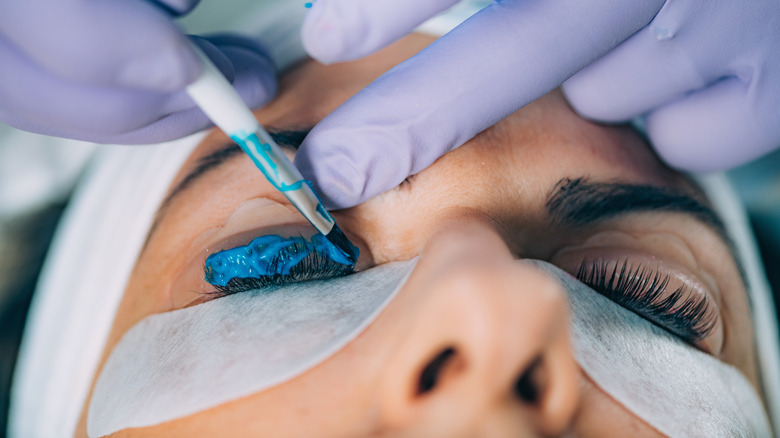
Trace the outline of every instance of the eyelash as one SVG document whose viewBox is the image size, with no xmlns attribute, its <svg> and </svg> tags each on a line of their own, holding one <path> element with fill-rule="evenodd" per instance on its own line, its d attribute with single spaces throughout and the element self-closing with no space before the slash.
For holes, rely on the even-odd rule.
<svg viewBox="0 0 780 438">
<path fill-rule="evenodd" d="M 320 255 L 317 251 L 312 251 L 296 265 L 291 268 L 288 274 L 277 274 L 269 276 L 246 278 L 233 278 L 224 286 L 214 285 L 215 291 L 206 293 L 223 296 L 274 286 L 281 286 L 293 283 L 344 276 L 354 272 L 354 265 L 344 265 Z M 289 255 L 295 255 L 304 247 L 295 245 L 288 251 Z M 276 256 L 268 264 L 274 265 L 281 262 L 280 257 Z"/>
<path fill-rule="evenodd" d="M 707 337 L 713 330 L 717 320 L 715 312 L 710 311 L 710 303 L 706 297 L 696 294 L 690 294 L 684 285 L 664 297 L 671 275 L 662 273 L 658 268 L 652 269 L 640 265 L 633 267 L 626 261 L 616 263 L 612 269 L 609 262 L 602 260 L 584 260 L 576 274 L 577 279 L 614 302 L 630 310 L 690 343 L 694 343 Z"/>
<path fill-rule="evenodd" d="M 412 181 L 415 177 L 417 175 L 410 175 L 401 182 L 397 187 L 397 189 L 403 189 L 408 190 L 410 189 L 412 185 Z"/>
</svg>

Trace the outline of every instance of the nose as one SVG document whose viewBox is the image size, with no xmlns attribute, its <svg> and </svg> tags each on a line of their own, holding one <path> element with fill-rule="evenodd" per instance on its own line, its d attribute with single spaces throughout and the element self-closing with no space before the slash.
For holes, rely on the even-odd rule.
<svg viewBox="0 0 780 438">
<path fill-rule="evenodd" d="M 386 369 L 380 389 L 381 412 L 386 428 L 395 432 L 394 436 L 456 437 L 553 436 L 564 433 L 569 427 L 579 402 L 578 370 L 570 350 L 566 301 L 557 283 L 534 268 L 514 259 L 497 233 L 487 223 L 478 220 L 459 222 L 436 235 L 424 249 L 417 267 L 402 292 L 416 299 L 415 311 L 406 318 L 407 329 Z"/>
</svg>

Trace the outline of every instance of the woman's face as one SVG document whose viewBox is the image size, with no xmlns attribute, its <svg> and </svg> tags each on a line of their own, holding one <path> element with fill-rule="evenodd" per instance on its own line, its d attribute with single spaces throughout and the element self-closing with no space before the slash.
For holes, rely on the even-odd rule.
<svg viewBox="0 0 780 438">
<path fill-rule="evenodd" d="M 756 386 L 752 328 L 742 280 L 726 243 L 704 213 L 689 207 L 707 205 L 700 192 L 684 178 L 662 165 L 635 132 L 627 127 L 594 125 L 576 116 L 557 90 L 511 115 L 400 186 L 351 209 L 333 213 L 340 226 L 361 251 L 358 269 L 421 255 L 418 265 L 395 299 L 359 337 L 324 362 L 288 382 L 211 409 L 153 427 L 120 431 L 116 436 L 269 436 L 281 437 L 442 436 L 521 436 L 556 435 L 569 431 L 584 436 L 655 436 L 659 434 L 594 385 L 575 363 L 570 350 L 567 301 L 557 281 L 515 260 L 526 258 L 544 259 L 574 274 L 591 269 L 596 261 L 609 269 L 624 264 L 669 278 L 668 290 L 682 289 L 690 300 L 707 300 L 710 307 L 700 318 L 701 338 L 685 340 L 741 370 Z M 223 152 L 230 142 L 216 131 L 199 146 L 180 171 L 172 187 L 181 186 L 161 210 L 154 229 L 130 279 L 103 356 L 103 363 L 126 330 L 148 315 L 198 304 L 208 298 L 197 292 L 212 290 L 201 278 L 207 254 L 246 243 L 261 235 L 313 230 L 242 153 Z M 278 98 L 255 114 L 263 125 L 278 130 L 307 129 L 387 69 L 423 48 L 431 39 L 414 34 L 371 58 L 326 67 L 309 61 L 284 76 Z M 205 160 L 220 163 L 181 184 Z M 423 370 L 434 383 L 420 386 Z M 661 202 L 629 202 L 654 197 Z M 84 414 L 78 434 L 84 434 Z M 689 337 L 674 326 L 666 328 Z"/>
</svg>

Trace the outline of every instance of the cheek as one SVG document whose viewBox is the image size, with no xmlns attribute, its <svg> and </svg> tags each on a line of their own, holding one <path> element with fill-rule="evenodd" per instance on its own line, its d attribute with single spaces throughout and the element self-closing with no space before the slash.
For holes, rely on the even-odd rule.
<svg viewBox="0 0 780 438">
<path fill-rule="evenodd" d="M 586 375 L 580 373 L 581 397 L 580 409 L 574 422 L 573 428 L 575 435 L 585 437 L 616 437 L 659 438 L 664 436 L 627 410 L 599 388 Z"/>
</svg>

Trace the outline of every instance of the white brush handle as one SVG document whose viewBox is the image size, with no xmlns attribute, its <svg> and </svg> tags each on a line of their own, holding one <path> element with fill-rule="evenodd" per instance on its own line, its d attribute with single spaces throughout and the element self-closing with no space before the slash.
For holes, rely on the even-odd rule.
<svg viewBox="0 0 780 438">
<path fill-rule="evenodd" d="M 258 130 L 260 127 L 251 110 L 242 99 L 232 86 L 207 56 L 199 48 L 193 47 L 202 59 L 203 69 L 197 80 L 187 87 L 188 94 L 212 121 L 229 136 L 236 135 L 242 137 Z"/>
<path fill-rule="evenodd" d="M 232 86 L 204 53 L 199 48 L 193 47 L 202 59 L 203 69 L 197 80 L 187 87 L 187 91 L 195 102 L 213 122 L 229 136 L 248 154 L 255 164 L 264 174 L 271 184 L 287 198 L 317 230 L 326 235 L 334 228 L 335 221 L 330 213 L 326 211 L 320 200 L 295 167 L 271 137 L 256 120 L 251 110 L 244 102 Z"/>
</svg>

